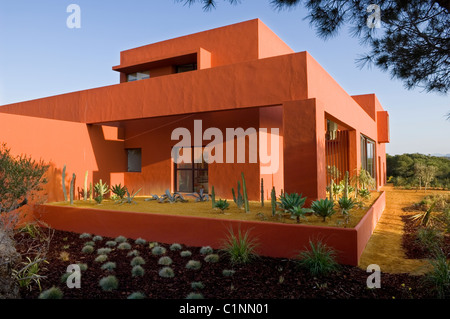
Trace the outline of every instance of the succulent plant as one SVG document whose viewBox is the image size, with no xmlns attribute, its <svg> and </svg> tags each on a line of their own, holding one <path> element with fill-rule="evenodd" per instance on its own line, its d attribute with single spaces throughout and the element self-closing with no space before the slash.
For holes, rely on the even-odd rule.
<svg viewBox="0 0 450 319">
<path fill-rule="evenodd" d="M 168 188 L 165 192 L 165 194 L 161 195 L 158 201 L 159 203 L 170 202 L 168 203 L 183 202 L 187 202 L 187 201 L 181 194 L 181 193 L 176 192 L 172 194 Z"/>
<path fill-rule="evenodd" d="M 213 253 L 213 249 L 209 246 L 203 246 L 202 248 L 201 246 L 200 253 L 200 254 L 205 255 L 211 254 Z"/>
<path fill-rule="evenodd" d="M 204 284 L 202 282 L 196 281 L 198 282 L 192 282 L 191 284 L 191 288 L 194 290 L 199 290 L 204 289 Z"/>
<path fill-rule="evenodd" d="M 98 255 L 95 259 L 95 262 L 103 263 L 104 262 L 108 259 L 108 256 L 104 254 L 100 254 L 102 255 Z"/>
<path fill-rule="evenodd" d="M 108 262 L 104 264 L 101 267 L 102 270 L 108 270 L 110 271 L 115 269 L 116 267 L 116 263 L 114 262 Z"/>
<path fill-rule="evenodd" d="M 58 288 L 57 287 L 53 287 L 51 288 L 46 290 L 41 293 L 38 298 L 41 299 L 62 299 L 63 295 L 62 291 Z"/>
<path fill-rule="evenodd" d="M 87 264 L 83 263 L 78 263 L 80 264 L 77 264 L 80 268 L 81 271 L 86 271 L 88 268 Z"/>
<path fill-rule="evenodd" d="M 89 246 L 87 245 L 91 246 L 95 246 L 95 242 L 93 241 L 89 241 L 85 243 L 84 242 L 84 246 Z"/>
<path fill-rule="evenodd" d="M 91 234 L 87 233 L 83 233 L 79 235 L 80 240 L 81 239 L 85 239 L 93 237 L 92 236 Z"/>
<path fill-rule="evenodd" d="M 126 193 L 126 187 L 121 185 L 121 183 L 119 184 L 115 184 L 117 185 L 112 186 L 111 190 L 113 194 L 115 194 L 118 198 L 123 199 Z"/>
<path fill-rule="evenodd" d="M 138 238 L 135 240 L 135 244 L 140 245 L 144 245 L 148 242 L 144 239 L 142 238 Z"/>
<path fill-rule="evenodd" d="M 197 270 L 201 268 L 201 263 L 198 261 L 194 260 L 190 260 L 186 265 L 186 268 L 192 270 Z"/>
<path fill-rule="evenodd" d="M 128 252 L 127 257 L 135 256 L 134 257 L 141 255 L 140 254 L 138 250 L 131 250 L 133 251 Z"/>
<path fill-rule="evenodd" d="M 99 235 L 97 235 L 92 238 L 92 239 L 94 242 L 97 241 L 102 241 L 103 239 L 103 237 Z"/>
<path fill-rule="evenodd" d="M 134 292 L 130 294 L 127 298 L 128 299 L 145 299 L 145 295 L 143 293 L 139 292 Z"/>
<path fill-rule="evenodd" d="M 97 254 L 100 255 L 106 255 L 110 253 L 112 251 L 111 248 L 101 248 L 97 249 Z"/>
<path fill-rule="evenodd" d="M 118 244 L 117 243 L 116 241 L 107 241 L 105 244 L 106 246 L 110 247 L 114 247 Z"/>
<path fill-rule="evenodd" d="M 314 201 L 311 205 L 311 209 L 313 210 L 315 215 L 323 218 L 323 222 L 325 222 L 327 217 L 331 217 L 335 212 L 334 208 L 334 202 L 329 200 L 327 197 L 326 199 L 322 199 Z"/>
<path fill-rule="evenodd" d="M 181 257 L 190 257 L 192 255 L 191 251 L 187 250 L 183 250 L 185 251 L 181 251 L 180 254 Z"/>
<path fill-rule="evenodd" d="M 234 275 L 235 271 L 236 270 L 224 269 L 222 272 L 223 276 L 228 277 L 230 277 Z"/>
<path fill-rule="evenodd" d="M 225 200 L 221 199 L 220 199 L 216 201 L 214 207 L 220 209 L 223 214 L 225 210 L 228 209 L 229 205 L 229 204 L 225 198 Z"/>
<path fill-rule="evenodd" d="M 124 242 L 120 243 L 117 247 L 117 249 L 124 250 L 130 250 L 132 248 L 130 244 L 126 242 Z"/>
<path fill-rule="evenodd" d="M 131 272 L 133 277 L 140 277 L 144 276 L 145 272 L 145 271 L 143 267 L 139 265 L 135 265 L 132 269 L 132 271 Z"/>
<path fill-rule="evenodd" d="M 121 235 L 117 237 L 116 236 L 115 241 L 118 243 L 122 243 L 127 241 L 127 238 Z"/>
<path fill-rule="evenodd" d="M 191 294 L 190 292 L 186 298 L 187 299 L 204 299 L 204 296 L 200 293 L 194 293 L 192 292 Z"/>
<path fill-rule="evenodd" d="M 160 246 L 155 246 L 151 251 L 153 255 L 157 256 L 164 255 L 166 253 L 166 249 L 164 247 Z"/>
<path fill-rule="evenodd" d="M 104 277 L 99 281 L 99 285 L 102 289 L 104 291 L 110 291 L 114 290 L 118 288 L 119 283 L 118 279 L 114 276 L 110 275 L 111 276 Z"/>
<path fill-rule="evenodd" d="M 145 264 L 145 260 L 141 257 L 139 256 L 134 257 L 131 261 L 130 264 L 132 266 L 142 265 Z"/>
<path fill-rule="evenodd" d="M 90 245 L 87 245 L 82 248 L 82 252 L 86 254 L 89 254 L 94 252 L 94 247 Z"/>
<path fill-rule="evenodd" d="M 170 250 L 173 251 L 177 251 L 182 249 L 182 246 L 181 245 L 177 243 L 173 243 L 170 247 Z"/>
<path fill-rule="evenodd" d="M 165 256 L 161 257 L 158 261 L 158 264 L 161 265 L 168 266 L 172 264 L 172 262 L 173 262 L 171 258 L 167 256 Z"/>
<path fill-rule="evenodd" d="M 217 263 L 219 260 L 219 255 L 217 254 L 208 254 L 204 259 L 205 262 L 210 263 Z"/>
<path fill-rule="evenodd" d="M 194 193 L 187 194 L 187 196 L 191 196 L 195 197 L 196 202 L 202 202 L 209 201 L 209 198 L 210 196 L 204 192 L 204 189 L 200 189 L 198 192 L 194 192 Z"/>
<path fill-rule="evenodd" d="M 175 276 L 173 269 L 169 267 L 163 267 L 159 272 L 159 276 L 163 278 L 171 278 Z"/>
</svg>

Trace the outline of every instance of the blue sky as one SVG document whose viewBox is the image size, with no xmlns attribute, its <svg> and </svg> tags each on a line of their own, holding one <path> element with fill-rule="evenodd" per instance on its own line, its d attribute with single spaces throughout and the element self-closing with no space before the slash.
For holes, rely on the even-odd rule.
<svg viewBox="0 0 450 319">
<path fill-rule="evenodd" d="M 0 105 L 119 83 L 118 73 L 111 70 L 112 66 L 119 65 L 119 51 L 155 42 L 255 18 L 259 18 L 296 52 L 307 51 L 324 67 L 350 95 L 375 93 L 383 106 L 390 113 L 391 143 L 387 145 L 387 153 L 392 154 L 413 153 L 434 154 L 450 154 L 450 121 L 445 121 L 445 114 L 450 111 L 450 97 L 423 92 L 419 89 L 410 91 L 405 89 L 400 81 L 391 79 L 390 75 L 373 68 L 359 69 L 355 63 L 355 58 L 369 50 L 359 44 L 358 40 L 350 37 L 344 28 L 337 37 L 325 41 L 319 38 L 304 19 L 306 12 L 301 8 L 279 12 L 271 7 L 268 0 L 242 0 L 242 4 L 235 6 L 219 0 L 217 9 L 205 13 L 200 5 L 185 6 L 172 0 L 132 0 L 128 1 L 108 0 L 16 0 L 0 2 Z M 69 29 L 66 25 L 68 14 L 65 9 L 72 3 L 81 6 L 81 29 Z"/>
</svg>

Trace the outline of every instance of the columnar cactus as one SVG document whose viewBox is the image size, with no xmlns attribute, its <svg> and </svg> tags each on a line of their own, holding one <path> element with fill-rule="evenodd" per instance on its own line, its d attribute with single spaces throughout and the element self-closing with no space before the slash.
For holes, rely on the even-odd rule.
<svg viewBox="0 0 450 319">
<path fill-rule="evenodd" d="M 247 193 L 246 184 L 244 174 L 243 172 L 241 173 L 242 177 L 242 181 L 243 193 L 244 201 L 245 211 L 248 212 L 249 212 L 249 205 Z"/>
<path fill-rule="evenodd" d="M 215 208 L 215 193 L 214 186 L 212 186 L 211 196 L 212 208 Z"/>
<path fill-rule="evenodd" d="M 73 205 L 74 195 L 74 185 L 76 177 L 75 173 L 74 172 L 70 183 L 70 204 Z"/>
<path fill-rule="evenodd" d="M 234 190 L 234 188 L 232 188 L 232 193 L 234 202 L 235 202 L 238 207 L 238 208 L 242 208 L 243 204 L 244 204 L 244 200 L 241 194 L 241 188 L 240 181 L 238 181 L 237 188 L 237 196 Z"/>
<path fill-rule="evenodd" d="M 65 184 L 66 167 L 66 165 L 64 165 L 62 172 L 62 186 L 64 197 L 64 201 L 67 201 L 68 200 L 67 196 L 67 192 Z"/>
<path fill-rule="evenodd" d="M 348 198 L 349 192 L 349 173 L 350 172 L 346 171 L 345 176 L 345 180 L 344 193 L 344 197 L 347 198 Z"/>
<path fill-rule="evenodd" d="M 264 181 L 262 177 L 261 180 L 261 207 L 264 207 Z"/>
<path fill-rule="evenodd" d="M 271 198 L 272 212 L 272 216 L 275 216 L 276 212 L 276 194 L 275 187 L 273 187 L 271 193 Z"/>
</svg>

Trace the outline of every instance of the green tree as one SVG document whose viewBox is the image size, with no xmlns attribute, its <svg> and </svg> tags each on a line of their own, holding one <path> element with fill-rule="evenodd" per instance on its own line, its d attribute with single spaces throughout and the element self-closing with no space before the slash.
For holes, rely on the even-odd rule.
<svg viewBox="0 0 450 319">
<path fill-rule="evenodd" d="M 367 21 L 371 12 L 367 12 L 367 8 L 375 2 L 372 0 L 269 0 L 276 10 L 289 9 L 302 4 L 308 11 L 307 18 L 319 36 L 325 39 L 335 36 L 344 25 L 348 25 L 352 35 L 359 38 L 362 44 L 368 45 L 371 49 L 357 60 L 360 67 L 374 65 L 382 70 L 390 72 L 392 77 L 402 80 L 406 88 L 422 87 L 429 92 L 447 93 L 450 86 L 450 64 L 449 60 L 450 50 L 450 2 L 445 0 L 408 1 L 400 0 L 378 0 L 375 4 L 379 6 L 382 29 L 368 28 Z M 176 0 L 185 4 L 202 3 L 205 11 L 216 7 L 217 0 Z M 236 0 L 224 0 L 230 3 L 235 4 L 242 1 Z"/>
</svg>

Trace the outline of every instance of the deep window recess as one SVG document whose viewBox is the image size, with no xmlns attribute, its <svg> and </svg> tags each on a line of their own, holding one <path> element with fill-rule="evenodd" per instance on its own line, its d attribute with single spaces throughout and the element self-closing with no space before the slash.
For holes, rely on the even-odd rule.
<svg viewBox="0 0 450 319">
<path fill-rule="evenodd" d="M 202 155 L 203 153 L 203 147 L 191 147 L 191 159 L 189 163 L 175 163 L 175 173 L 174 175 L 175 179 L 174 183 L 175 187 L 175 191 L 180 192 L 199 192 L 201 188 L 206 193 L 208 193 L 208 164 L 204 160 Z M 182 156 L 183 149 L 180 149 L 180 155 Z M 200 163 L 194 162 L 196 157 Z"/>
<path fill-rule="evenodd" d="M 368 171 L 370 175 L 374 178 L 376 178 L 376 165 L 375 142 L 367 137 L 363 135 L 361 135 L 361 167 L 367 171 Z"/>
<path fill-rule="evenodd" d="M 141 151 L 140 147 L 135 149 L 127 149 L 128 163 L 128 172 L 141 172 Z"/>
<path fill-rule="evenodd" d="M 176 73 L 181 73 L 190 71 L 197 70 L 197 64 L 195 63 L 190 63 L 192 64 L 177 65 L 176 68 Z"/>
<path fill-rule="evenodd" d="M 128 74 L 127 75 L 127 80 L 128 82 L 132 82 L 134 81 L 146 79 L 150 78 L 150 71 L 142 71 L 144 72 L 139 72 Z"/>
</svg>

